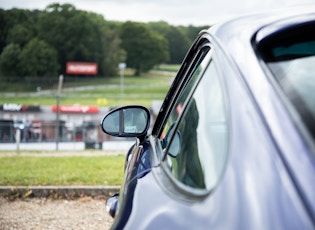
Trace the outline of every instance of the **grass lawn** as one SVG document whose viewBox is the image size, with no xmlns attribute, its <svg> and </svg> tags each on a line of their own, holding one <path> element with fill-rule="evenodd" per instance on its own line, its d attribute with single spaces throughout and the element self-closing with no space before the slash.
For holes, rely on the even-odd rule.
<svg viewBox="0 0 315 230">
<path fill-rule="evenodd" d="M 83 157 L 79 156 L 71 157 L 26 157 L 20 156 L 4 157 L 0 157 L 0 185 L 20 186 L 69 185 L 98 185 L 102 186 L 109 185 L 120 185 L 122 182 L 124 173 L 123 168 L 125 157 L 124 155 L 119 155 L 117 156 L 103 156 Z"/>
<path fill-rule="evenodd" d="M 166 65 L 159 67 L 159 70 L 153 70 L 140 76 L 133 76 L 132 71 L 127 69 L 123 79 L 123 86 L 121 80 L 120 76 L 103 78 L 74 78 L 70 76 L 65 76 L 65 80 L 60 98 L 60 104 L 65 105 L 73 105 L 73 104 L 102 106 L 114 107 L 129 104 L 140 104 L 149 107 L 152 103 L 153 100 L 163 100 L 175 76 L 178 65 Z M 48 88 L 43 86 L 42 90 L 52 90 L 45 94 L 36 94 L 37 83 L 27 82 L 24 84 L 25 90 L 15 88 L 15 85 L 9 82 L 3 82 L 2 90 L 2 94 L 0 98 L 0 104 L 12 103 L 16 104 L 33 105 L 52 105 L 56 104 L 56 91 L 58 80 L 57 76 L 55 83 Z M 83 86 L 93 86 L 84 90 Z M 20 83 L 18 87 L 23 87 Z M 31 86 L 31 88 L 27 88 L 27 86 Z"/>
<path fill-rule="evenodd" d="M 114 88 L 79 91 L 63 92 L 60 98 L 60 105 L 72 105 L 76 104 L 81 105 L 100 106 L 115 107 L 128 104 L 140 104 L 144 106 L 150 107 L 153 100 L 162 100 L 164 99 L 169 88 L 167 85 L 163 86 L 156 85 L 156 86 L 145 87 L 137 86 L 129 87 L 124 89 L 122 95 L 119 87 Z M 43 95 L 35 97 L 31 96 L 19 95 L 15 95 L 3 97 L 0 97 L 0 104 L 4 104 L 8 103 L 28 105 L 56 105 L 56 97 L 52 92 L 51 95 Z"/>
<path fill-rule="evenodd" d="M 125 158 L 124 154 L 119 156 L 101 156 L 85 157 L 81 156 L 61 157 L 35 157 L 25 156 L 0 157 L 0 185 L 20 186 L 53 185 L 121 185 L 124 173 L 123 168 Z M 76 80 L 66 80 L 70 77 L 65 76 L 65 80 L 60 98 L 60 105 L 71 105 L 75 104 L 86 105 L 106 106 L 113 107 L 128 104 L 139 104 L 150 107 L 153 100 L 163 100 L 179 67 L 178 65 L 163 65 L 153 70 L 140 76 L 133 76 L 131 70 L 126 69 L 123 81 L 123 92 L 121 86 L 121 80 L 120 76 L 108 78 L 87 78 Z M 0 104 L 10 103 L 28 105 L 50 106 L 56 104 L 56 92 L 58 77 L 56 77 L 54 83 L 49 86 L 41 88 L 43 94 L 37 94 L 36 92 L 38 85 L 32 82 L 24 82 L 20 84 L 9 82 L 2 82 L 1 88 Z M 88 87 L 81 88 L 84 86 L 95 86 L 94 88 Z"/>
</svg>

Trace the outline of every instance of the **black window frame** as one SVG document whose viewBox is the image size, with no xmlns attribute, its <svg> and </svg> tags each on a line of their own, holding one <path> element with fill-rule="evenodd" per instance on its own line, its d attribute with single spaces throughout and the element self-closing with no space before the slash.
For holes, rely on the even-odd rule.
<svg viewBox="0 0 315 230">
<path fill-rule="evenodd" d="M 200 39 L 194 47 L 193 51 L 190 52 L 191 57 L 186 62 L 185 68 L 180 70 L 186 74 L 180 80 L 174 79 L 180 82 L 180 84 L 176 89 L 170 90 L 168 95 L 171 99 L 165 101 L 169 103 L 169 107 L 162 107 L 163 120 L 163 124 L 159 124 L 158 129 L 156 127 L 154 138 L 155 136 L 155 144 L 154 144 L 157 155 L 162 154 L 162 156 L 159 156 L 160 162 L 160 167 L 155 169 L 160 176 L 156 177 L 160 182 L 161 188 L 166 188 L 166 192 L 175 198 L 185 201 L 192 202 L 205 199 L 215 188 L 220 182 L 225 170 L 229 154 L 230 136 L 228 131 L 227 138 L 226 157 L 224 161 L 223 167 L 219 177 L 214 186 L 210 188 L 202 188 L 190 187 L 177 180 L 168 169 L 166 163 L 167 149 L 161 150 L 163 149 L 161 139 L 161 135 L 168 118 L 174 107 L 178 97 L 183 89 L 188 83 L 193 75 L 193 71 L 189 72 L 187 68 L 196 64 L 195 60 L 197 55 L 193 56 L 195 54 L 203 48 L 208 47 L 210 57 L 206 67 L 202 71 L 199 78 L 195 83 L 188 96 L 183 107 L 183 110 L 176 124 L 175 130 L 179 129 L 180 120 L 184 115 L 194 93 L 208 68 L 210 63 L 213 62 L 219 76 L 220 83 L 222 87 L 226 114 L 227 128 L 229 129 L 230 118 L 227 98 L 227 93 L 222 70 L 220 64 L 216 61 L 213 60 L 215 50 L 210 36 L 206 35 Z M 170 95 L 170 91 L 175 94 Z M 170 143 L 174 137 L 173 134 Z"/>
<path fill-rule="evenodd" d="M 167 119 L 175 103 L 177 98 L 182 90 L 187 84 L 189 80 L 192 76 L 191 72 L 192 71 L 188 72 L 196 59 L 196 55 L 195 54 L 200 48 L 209 44 L 209 40 L 206 36 L 206 31 L 202 31 L 199 38 L 195 42 L 188 52 L 182 64 L 180 69 L 177 74 L 164 100 L 156 120 L 152 130 L 152 135 L 160 138 L 162 134 Z"/>
</svg>

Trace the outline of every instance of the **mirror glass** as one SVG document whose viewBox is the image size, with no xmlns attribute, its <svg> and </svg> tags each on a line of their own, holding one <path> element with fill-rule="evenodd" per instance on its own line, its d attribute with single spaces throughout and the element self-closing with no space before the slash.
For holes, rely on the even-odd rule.
<svg viewBox="0 0 315 230">
<path fill-rule="evenodd" d="M 102 127 L 104 132 L 111 135 L 115 136 L 126 137 L 135 137 L 140 136 L 145 134 L 148 128 L 150 119 L 150 115 L 149 111 L 145 108 L 140 106 L 128 106 L 126 107 L 122 107 L 118 109 L 112 111 L 107 115 L 105 117 L 102 122 Z"/>
<path fill-rule="evenodd" d="M 129 108 L 123 110 L 124 118 L 124 132 L 127 133 L 142 133 L 145 131 L 148 117 L 146 112 L 140 108 Z"/>
<path fill-rule="evenodd" d="M 175 122 L 170 128 L 168 131 L 168 132 L 162 142 L 162 146 L 165 150 L 169 144 L 168 150 L 167 154 L 174 158 L 176 158 L 180 151 L 181 147 L 181 135 L 179 131 L 178 130 L 174 133 L 175 129 Z M 172 140 L 173 133 L 174 134 L 174 136 Z"/>
<path fill-rule="evenodd" d="M 106 119 L 103 120 L 102 124 L 104 131 L 105 129 L 107 133 L 115 133 L 119 132 L 119 111 L 112 113 L 107 116 Z"/>
<path fill-rule="evenodd" d="M 176 131 L 175 136 L 174 134 L 173 140 L 168 150 L 168 155 L 169 155 L 174 158 L 176 158 L 180 151 L 181 147 L 181 137 L 179 131 Z"/>
</svg>

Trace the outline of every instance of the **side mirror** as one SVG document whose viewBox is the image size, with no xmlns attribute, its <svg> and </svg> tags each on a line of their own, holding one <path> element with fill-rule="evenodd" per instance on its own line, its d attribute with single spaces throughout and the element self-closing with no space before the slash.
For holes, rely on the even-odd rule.
<svg viewBox="0 0 315 230">
<path fill-rule="evenodd" d="M 181 147 L 181 136 L 179 131 L 175 131 L 177 132 L 175 133 L 171 144 L 168 150 L 168 155 L 169 155 L 174 158 L 176 158 L 179 153 L 180 153 Z"/>
<path fill-rule="evenodd" d="M 149 128 L 150 122 L 150 113 L 148 109 L 142 106 L 134 105 L 126 106 L 110 111 L 103 119 L 101 123 L 102 130 L 106 133 L 112 136 L 123 137 L 138 137 L 145 136 Z"/>
<path fill-rule="evenodd" d="M 168 155 L 174 158 L 176 158 L 179 153 L 180 153 L 181 149 L 181 135 L 178 129 L 174 134 L 175 129 L 175 125 L 173 124 L 168 131 L 165 137 L 162 142 L 162 146 L 165 150 L 168 147 L 167 152 Z M 171 142 L 171 143 L 169 147 L 167 145 Z"/>
<path fill-rule="evenodd" d="M 118 207 L 119 193 L 117 193 L 107 199 L 105 203 L 106 207 L 107 210 L 110 215 L 110 216 L 114 218 L 116 214 Z"/>
</svg>

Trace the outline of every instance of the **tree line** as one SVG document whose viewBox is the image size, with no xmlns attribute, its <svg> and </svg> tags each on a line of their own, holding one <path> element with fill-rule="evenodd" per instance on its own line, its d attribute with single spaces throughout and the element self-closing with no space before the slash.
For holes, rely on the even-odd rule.
<svg viewBox="0 0 315 230">
<path fill-rule="evenodd" d="M 173 26 L 163 21 L 157 22 L 143 23 L 130 21 L 124 22 L 108 21 L 101 15 L 77 9 L 72 4 L 61 4 L 56 3 L 48 5 L 44 10 L 36 10 L 14 9 L 6 10 L 0 9 L 0 77 L 36 78 L 43 79 L 61 74 L 66 74 L 66 62 L 96 62 L 98 66 L 98 76 L 117 76 L 118 63 L 125 62 L 129 68 L 135 69 L 135 75 L 148 71 L 158 64 L 163 63 L 180 64 L 188 49 L 200 30 L 207 28 L 209 26 Z"/>
</svg>

